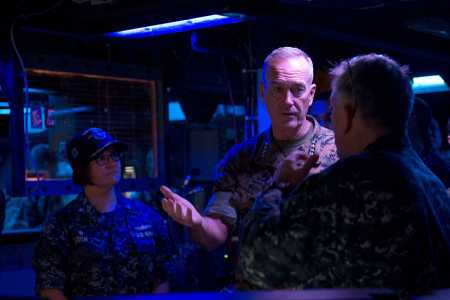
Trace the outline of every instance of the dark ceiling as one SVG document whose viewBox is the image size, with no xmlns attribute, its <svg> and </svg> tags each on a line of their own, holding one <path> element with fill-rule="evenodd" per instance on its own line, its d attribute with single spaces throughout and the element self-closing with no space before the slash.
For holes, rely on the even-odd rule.
<svg viewBox="0 0 450 300">
<path fill-rule="evenodd" d="M 450 27 L 450 1 L 442 0 L 393 0 L 389 1 L 371 0 L 352 0 L 342 1 L 320 0 L 291 0 L 267 1 L 243 0 L 237 1 L 213 0 L 167 0 L 163 1 L 135 0 L 17 0 L 12 7 L 10 1 L 2 1 L 2 6 L 10 5 L 0 10 L 5 17 L 1 19 L 5 26 L 15 17 L 19 17 L 17 23 L 24 30 L 45 32 L 55 35 L 70 35 L 83 39 L 96 38 L 106 32 L 140 26 L 176 20 L 180 18 L 199 16 L 211 13 L 231 12 L 244 13 L 250 17 L 247 24 L 232 26 L 224 31 L 232 31 L 231 38 L 261 38 L 270 44 L 279 41 L 293 43 L 309 42 L 308 46 L 324 52 L 339 52 L 343 48 L 386 50 L 414 57 L 449 63 Z M 253 36 L 249 37 L 242 32 L 251 28 Z M 223 40 L 226 36 L 219 35 L 212 38 Z M 158 42 L 166 39 L 157 37 Z M 179 34 L 178 38 L 182 39 L 184 34 Z"/>
<path fill-rule="evenodd" d="M 364 0 L 360 1 L 302 0 L 257 1 L 253 0 L 209 0 L 166 0 L 162 1 L 140 0 L 40 0 L 16 0 L 13 6 L 5 6 L 7 1 L 2 1 L 0 12 L 3 16 L 1 23 L 5 37 L 10 35 L 11 22 L 15 20 L 15 38 L 19 49 L 25 53 L 44 53 L 52 55 L 66 55 L 85 58 L 143 65 L 159 69 L 168 91 L 189 98 L 206 98 L 215 93 L 224 98 L 229 97 L 229 86 L 233 92 L 237 102 L 243 101 L 250 81 L 241 71 L 258 68 L 267 54 L 275 47 L 290 45 L 301 47 L 311 55 L 318 70 L 326 71 L 332 63 L 349 56 L 369 52 L 387 53 L 401 62 L 410 65 L 413 75 L 439 72 L 450 83 L 450 1 L 438 0 Z M 198 44 L 204 51 L 194 50 L 191 45 L 191 33 L 183 33 L 166 36 L 133 40 L 106 38 L 103 34 L 110 31 L 176 20 L 180 18 L 223 12 L 243 13 L 249 17 L 245 23 L 197 31 Z"/>
</svg>

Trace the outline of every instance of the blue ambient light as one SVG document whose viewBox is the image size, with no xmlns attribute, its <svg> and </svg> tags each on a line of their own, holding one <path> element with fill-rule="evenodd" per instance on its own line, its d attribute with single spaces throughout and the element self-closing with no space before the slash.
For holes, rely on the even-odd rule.
<svg viewBox="0 0 450 300">
<path fill-rule="evenodd" d="M 169 102 L 169 121 L 182 121 L 186 120 L 186 118 L 182 108 L 179 102 Z"/>
<path fill-rule="evenodd" d="M 440 75 L 433 75 L 429 76 L 415 77 L 413 79 L 413 90 L 416 94 L 420 94 L 438 92 L 448 91 L 449 89 L 448 85 L 446 83 Z"/>
</svg>

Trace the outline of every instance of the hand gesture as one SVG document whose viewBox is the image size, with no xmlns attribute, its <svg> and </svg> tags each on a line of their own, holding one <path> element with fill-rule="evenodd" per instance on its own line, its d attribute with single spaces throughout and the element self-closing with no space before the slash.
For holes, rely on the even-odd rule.
<svg viewBox="0 0 450 300">
<path fill-rule="evenodd" d="M 288 185 L 295 185 L 301 183 L 305 179 L 317 162 L 319 157 L 317 154 L 312 155 L 308 157 L 304 154 L 299 153 L 294 151 L 282 161 L 278 165 L 275 172 L 274 176 L 274 180 L 278 183 Z"/>
<path fill-rule="evenodd" d="M 184 198 L 173 192 L 166 186 L 161 186 L 160 190 L 164 197 L 162 201 L 162 206 L 165 212 L 173 219 L 177 222 L 181 224 L 185 225 L 191 228 L 194 228 L 202 225 L 203 217 L 189 201 Z"/>
</svg>

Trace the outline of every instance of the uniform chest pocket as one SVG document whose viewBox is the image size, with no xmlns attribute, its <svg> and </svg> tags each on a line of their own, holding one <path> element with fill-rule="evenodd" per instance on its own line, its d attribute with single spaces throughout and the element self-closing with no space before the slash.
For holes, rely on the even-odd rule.
<svg viewBox="0 0 450 300">
<path fill-rule="evenodd" d="M 135 244 L 137 252 L 140 254 L 154 254 L 156 250 L 155 248 L 156 248 L 153 231 L 149 230 L 132 230 L 131 235 Z"/>
<path fill-rule="evenodd" d="M 80 258 L 95 257 L 102 257 L 108 255 L 109 249 L 109 242 L 108 235 L 106 232 L 90 229 L 76 229 L 73 233 L 72 237 L 74 252 L 75 255 Z"/>
</svg>

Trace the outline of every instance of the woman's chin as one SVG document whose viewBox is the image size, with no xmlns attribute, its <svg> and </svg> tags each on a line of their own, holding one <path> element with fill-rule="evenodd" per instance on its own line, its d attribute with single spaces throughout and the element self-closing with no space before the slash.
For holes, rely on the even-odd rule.
<svg viewBox="0 0 450 300">
<path fill-rule="evenodd" d="M 114 186 L 120 182 L 120 176 L 113 176 L 113 177 L 106 179 L 102 180 L 102 182 L 98 184 L 100 186 L 105 188 L 109 187 L 113 187 Z"/>
</svg>

